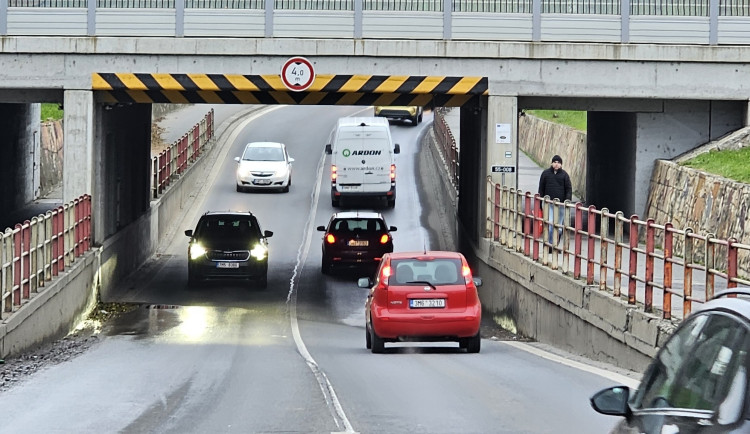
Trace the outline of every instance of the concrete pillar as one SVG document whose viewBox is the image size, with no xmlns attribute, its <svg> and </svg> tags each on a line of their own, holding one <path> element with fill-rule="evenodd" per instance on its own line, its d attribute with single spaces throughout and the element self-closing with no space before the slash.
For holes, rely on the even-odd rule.
<svg viewBox="0 0 750 434">
<path fill-rule="evenodd" d="M 94 181 L 97 165 L 93 159 L 94 137 L 94 131 L 93 110 L 94 104 L 92 91 L 74 90 L 65 90 L 64 95 L 64 136 L 62 201 L 67 203 L 85 194 L 91 194 L 93 199 L 97 198 Z"/>
<path fill-rule="evenodd" d="M 509 96 L 488 96 L 487 112 L 488 124 L 486 145 L 487 149 L 487 161 L 486 172 L 494 182 L 510 188 L 517 188 L 518 164 L 518 102 L 517 97 Z"/>
<path fill-rule="evenodd" d="M 465 232 L 472 242 L 476 242 L 479 237 L 485 237 L 486 181 L 486 172 L 485 168 L 486 156 L 486 137 L 487 111 L 482 107 L 486 105 L 486 97 L 483 106 L 479 100 L 463 105 L 460 110 L 459 165 L 459 178 L 458 213 L 459 221 Z"/>
</svg>

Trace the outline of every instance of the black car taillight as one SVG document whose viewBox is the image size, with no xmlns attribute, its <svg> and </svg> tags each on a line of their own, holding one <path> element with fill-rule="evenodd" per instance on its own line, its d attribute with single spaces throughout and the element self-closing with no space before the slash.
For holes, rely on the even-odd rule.
<svg viewBox="0 0 750 434">
<path fill-rule="evenodd" d="M 329 233 L 329 234 L 326 235 L 325 239 L 328 244 L 334 244 L 336 241 L 336 239 L 334 235 Z"/>
<path fill-rule="evenodd" d="M 391 237 L 387 234 L 383 234 L 382 236 L 381 234 L 380 240 L 379 240 L 381 244 L 386 244 L 389 242 L 390 238 Z"/>
</svg>

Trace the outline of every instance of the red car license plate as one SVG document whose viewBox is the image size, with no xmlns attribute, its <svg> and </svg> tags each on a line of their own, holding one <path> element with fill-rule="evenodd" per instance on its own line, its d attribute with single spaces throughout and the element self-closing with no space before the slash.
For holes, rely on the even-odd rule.
<svg viewBox="0 0 750 434">
<path fill-rule="evenodd" d="M 445 299 L 410 299 L 409 304 L 410 308 L 445 308 Z"/>
</svg>

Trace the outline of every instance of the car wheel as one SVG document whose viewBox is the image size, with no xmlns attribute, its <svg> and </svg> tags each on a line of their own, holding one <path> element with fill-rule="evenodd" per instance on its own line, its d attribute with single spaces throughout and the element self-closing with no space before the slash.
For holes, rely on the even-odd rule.
<svg viewBox="0 0 750 434">
<path fill-rule="evenodd" d="M 340 203 L 340 201 L 335 199 L 332 199 L 332 207 L 337 208 L 335 207 L 339 207 Z"/>
<path fill-rule="evenodd" d="M 198 286 L 199 286 L 200 280 L 199 276 L 195 275 L 197 274 L 189 269 L 188 268 L 188 273 L 187 286 L 190 288 L 194 288 Z"/>
<path fill-rule="evenodd" d="M 423 120 L 423 115 L 421 112 L 418 116 L 418 122 L 422 122 Z"/>
<path fill-rule="evenodd" d="M 324 256 L 321 260 L 321 270 L 322 274 L 327 275 L 331 273 L 331 270 L 332 266 L 331 261 L 326 259 Z"/>
<path fill-rule="evenodd" d="M 371 350 L 372 353 L 383 353 L 385 348 L 384 345 L 384 340 L 377 335 L 372 327 L 370 327 Z"/>
<path fill-rule="evenodd" d="M 467 353 L 479 353 L 481 346 L 481 337 L 479 331 L 475 336 L 468 338 L 462 338 L 459 343 L 459 346 L 466 349 Z"/>
<path fill-rule="evenodd" d="M 267 287 L 267 274 L 264 274 L 264 275 L 258 278 L 257 277 L 256 283 L 257 287 L 261 288 L 262 289 L 266 289 Z"/>
<path fill-rule="evenodd" d="M 372 346 L 371 334 L 370 329 L 368 325 L 367 324 L 365 328 L 366 334 L 365 332 L 366 342 L 366 349 L 371 350 Z"/>
<path fill-rule="evenodd" d="M 289 192 L 290 188 L 290 186 L 288 183 L 286 186 L 282 188 L 282 192 L 286 193 Z"/>
<path fill-rule="evenodd" d="M 395 208 L 395 198 L 391 198 L 393 199 L 387 199 L 387 204 L 389 208 Z"/>
<path fill-rule="evenodd" d="M 415 116 L 411 118 L 411 126 L 417 126 L 419 121 L 419 117 L 420 116 L 416 115 Z"/>
<path fill-rule="evenodd" d="M 241 187 L 238 183 L 236 186 L 236 191 L 239 192 L 243 192 L 243 187 Z"/>
</svg>

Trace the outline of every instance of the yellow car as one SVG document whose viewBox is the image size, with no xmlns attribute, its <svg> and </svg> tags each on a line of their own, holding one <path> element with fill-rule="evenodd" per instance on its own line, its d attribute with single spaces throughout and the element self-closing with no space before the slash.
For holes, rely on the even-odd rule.
<svg viewBox="0 0 750 434">
<path fill-rule="evenodd" d="M 422 106 L 374 106 L 374 115 L 380 117 L 384 117 L 390 120 L 402 121 L 409 121 L 413 127 L 422 121 Z"/>
</svg>

